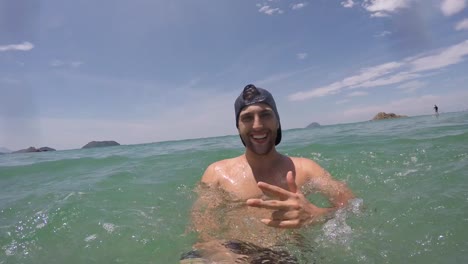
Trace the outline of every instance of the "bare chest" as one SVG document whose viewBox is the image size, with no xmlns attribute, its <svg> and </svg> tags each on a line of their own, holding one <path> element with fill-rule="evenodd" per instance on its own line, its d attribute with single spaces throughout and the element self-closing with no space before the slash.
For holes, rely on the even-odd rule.
<svg viewBox="0 0 468 264">
<path fill-rule="evenodd" d="M 229 177 L 225 177 L 220 183 L 221 186 L 224 190 L 232 195 L 234 199 L 247 200 L 245 199 L 265 197 L 265 195 L 259 187 L 258 189 L 257 182 L 262 181 L 288 190 L 286 179 L 286 172 L 279 171 L 260 175 L 255 175 L 250 171 L 237 174 L 230 174 Z"/>
</svg>

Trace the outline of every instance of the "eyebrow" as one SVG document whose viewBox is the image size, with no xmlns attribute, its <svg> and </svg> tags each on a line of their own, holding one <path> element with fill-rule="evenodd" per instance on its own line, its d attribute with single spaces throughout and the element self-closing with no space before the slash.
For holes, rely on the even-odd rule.
<svg viewBox="0 0 468 264">
<path fill-rule="evenodd" d="M 274 111 L 270 108 L 266 108 L 268 109 L 264 109 L 258 112 L 260 113 L 264 113 L 268 112 L 269 113 L 274 113 Z M 251 112 L 244 112 L 239 115 L 241 116 L 254 114 Z"/>
</svg>

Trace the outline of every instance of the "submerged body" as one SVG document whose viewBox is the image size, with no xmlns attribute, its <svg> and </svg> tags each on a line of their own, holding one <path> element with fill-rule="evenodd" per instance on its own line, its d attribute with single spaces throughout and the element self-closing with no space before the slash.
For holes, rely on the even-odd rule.
<svg viewBox="0 0 468 264">
<path fill-rule="evenodd" d="M 278 160 L 268 169 L 253 169 L 249 164 L 245 155 L 234 158 L 216 162 L 208 167 L 202 179 L 202 185 L 199 190 L 199 199 L 194 206 L 193 215 L 193 221 L 202 241 L 223 237 L 230 239 L 239 239 L 265 246 L 272 246 L 280 239 L 284 239 L 284 229 L 271 227 L 287 227 L 288 221 L 296 221 L 291 228 L 297 228 L 319 222 L 336 208 L 344 206 L 353 195 L 346 187 L 344 183 L 333 180 L 328 172 L 312 161 L 304 158 L 292 158 L 276 153 Z M 331 208 L 319 208 L 304 201 L 307 194 L 318 192 L 330 198 Z M 291 192 L 287 177 L 289 171 L 297 191 Z M 293 196 L 288 200 L 287 195 Z"/>
<path fill-rule="evenodd" d="M 353 196 L 344 183 L 333 180 L 328 172 L 312 161 L 304 158 L 292 158 L 276 153 L 278 160 L 268 169 L 253 168 L 249 165 L 246 155 L 213 163 L 207 169 L 198 190 L 199 197 L 194 206 L 192 213 L 193 224 L 200 237 L 200 241 L 195 247 L 198 251 L 207 253 L 203 257 L 210 258 L 223 252 L 221 256 L 232 258 L 236 255 L 227 248 L 220 246 L 227 241 L 238 240 L 264 248 L 273 248 L 295 242 L 294 232 L 290 232 L 286 228 L 298 228 L 320 222 L 337 208 L 344 206 Z M 331 208 L 319 208 L 310 203 L 306 203 L 305 198 L 308 194 L 318 192 L 329 198 Z M 295 188 L 296 192 L 290 192 L 290 188 Z M 294 185 L 287 181 L 293 179 Z"/>
</svg>

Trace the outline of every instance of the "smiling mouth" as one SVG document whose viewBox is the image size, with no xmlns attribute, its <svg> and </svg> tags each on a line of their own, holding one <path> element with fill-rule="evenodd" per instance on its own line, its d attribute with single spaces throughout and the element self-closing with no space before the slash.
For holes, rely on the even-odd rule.
<svg viewBox="0 0 468 264">
<path fill-rule="evenodd" d="M 267 136 L 266 132 L 265 134 L 253 135 L 252 136 L 253 139 L 257 140 L 261 140 L 266 138 Z"/>
</svg>

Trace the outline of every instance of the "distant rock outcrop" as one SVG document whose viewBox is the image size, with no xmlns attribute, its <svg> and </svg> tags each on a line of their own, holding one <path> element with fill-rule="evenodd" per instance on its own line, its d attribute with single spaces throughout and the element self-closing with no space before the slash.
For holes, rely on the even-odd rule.
<svg viewBox="0 0 468 264">
<path fill-rule="evenodd" d="M 42 147 L 38 149 L 40 153 L 41 152 L 54 151 L 57 151 L 55 149 L 48 147 Z"/>
<path fill-rule="evenodd" d="M 314 128 L 322 126 L 318 123 L 316 122 L 314 122 L 305 127 L 308 128 Z"/>
<path fill-rule="evenodd" d="M 38 152 L 38 150 L 34 147 L 30 147 L 26 149 L 16 150 L 18 151 L 14 151 L 11 153 L 23 153 L 34 152 Z"/>
<path fill-rule="evenodd" d="M 405 115 L 397 115 L 393 113 L 390 113 L 380 112 L 371 120 L 375 120 L 390 119 L 397 118 L 408 117 Z"/>
<path fill-rule="evenodd" d="M 55 149 L 48 147 L 42 147 L 38 149 L 34 147 L 29 147 L 29 148 L 16 151 L 12 152 L 13 153 L 22 153 L 39 152 L 56 151 Z"/>
<path fill-rule="evenodd" d="M 89 148 L 101 147 L 116 146 L 121 145 L 115 141 L 92 141 L 86 144 L 86 145 L 82 147 L 82 149 Z"/>
</svg>

